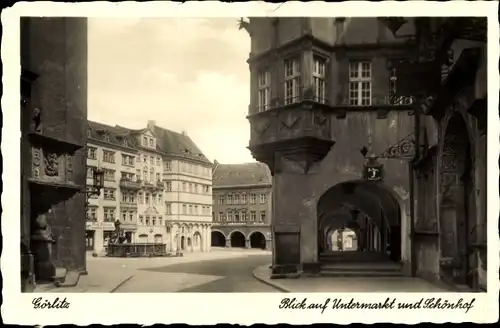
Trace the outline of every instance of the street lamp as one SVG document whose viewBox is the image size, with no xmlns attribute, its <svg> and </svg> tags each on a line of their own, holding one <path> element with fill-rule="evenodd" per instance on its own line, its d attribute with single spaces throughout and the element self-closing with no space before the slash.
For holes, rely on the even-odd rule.
<svg viewBox="0 0 500 328">
<path fill-rule="evenodd" d="M 92 174 L 93 181 L 93 185 L 89 187 L 91 188 L 87 190 L 86 191 L 86 207 L 88 207 L 89 203 L 89 199 L 93 196 L 99 196 L 104 186 L 104 170 L 99 168 L 95 168 L 93 171 L 93 176 Z M 87 210 L 87 219 L 89 219 L 88 212 Z"/>
</svg>

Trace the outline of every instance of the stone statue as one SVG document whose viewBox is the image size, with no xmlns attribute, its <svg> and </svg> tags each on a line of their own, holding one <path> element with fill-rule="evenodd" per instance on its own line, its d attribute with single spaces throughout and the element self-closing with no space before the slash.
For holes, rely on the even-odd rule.
<svg viewBox="0 0 500 328">
<path fill-rule="evenodd" d="M 41 132 L 41 110 L 38 108 L 34 108 L 32 114 L 33 112 L 32 121 L 32 130 L 35 132 Z"/>
<path fill-rule="evenodd" d="M 55 239 L 50 226 L 48 224 L 46 218 L 46 214 L 40 214 L 36 218 L 32 235 L 32 240 L 49 242 L 51 243 L 55 243 Z M 49 210 L 48 214 L 53 213 L 51 212 L 53 211 Z"/>
<path fill-rule="evenodd" d="M 35 265 L 35 274 L 38 279 L 43 280 L 51 280 L 55 275 L 55 266 L 52 257 L 52 247 L 56 242 L 50 226 L 47 222 L 47 214 L 51 214 L 53 212 L 49 209 L 47 213 L 40 214 L 36 217 L 35 222 L 33 222 L 31 238 L 33 248 L 32 249 L 34 255 Z"/>
</svg>

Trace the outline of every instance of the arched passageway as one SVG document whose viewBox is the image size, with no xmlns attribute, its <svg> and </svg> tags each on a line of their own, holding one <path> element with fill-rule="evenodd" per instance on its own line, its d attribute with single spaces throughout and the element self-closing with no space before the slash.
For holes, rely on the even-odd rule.
<svg viewBox="0 0 500 328">
<path fill-rule="evenodd" d="M 362 181 L 348 181 L 332 187 L 321 196 L 318 202 L 318 249 L 320 261 L 325 252 L 334 252 L 343 251 L 349 248 L 351 255 L 346 254 L 345 256 L 356 256 L 367 259 L 384 259 L 399 262 L 401 258 L 401 213 L 398 201 L 387 189 L 378 182 Z M 344 241 L 345 232 L 339 235 L 339 231 L 349 232 L 349 241 Z M 360 252 L 367 252 L 366 256 L 361 256 Z"/>
<path fill-rule="evenodd" d="M 226 239 L 223 233 L 222 232 L 213 230 L 211 233 L 211 246 L 216 247 L 225 247 L 226 243 Z"/>
<path fill-rule="evenodd" d="M 449 283 L 473 286 L 477 276 L 473 273 L 479 264 L 471 249 L 471 235 L 476 227 L 476 209 L 473 176 L 473 154 L 466 124 L 461 114 L 456 113 L 449 119 L 445 132 L 440 167 L 440 218 L 439 222 L 440 234 L 440 246 L 441 254 L 440 263 L 441 279 Z"/>
<path fill-rule="evenodd" d="M 237 231 L 233 231 L 230 237 L 231 247 L 244 248 L 245 246 L 245 237 L 242 232 Z"/>
<path fill-rule="evenodd" d="M 266 240 L 264 234 L 260 233 L 262 232 L 254 231 L 250 236 L 250 247 L 253 248 L 266 249 Z"/>
<path fill-rule="evenodd" d="M 185 250 L 185 245 L 186 247 L 185 242 L 185 238 L 183 235 L 181 238 L 181 249 L 184 250 Z"/>
</svg>

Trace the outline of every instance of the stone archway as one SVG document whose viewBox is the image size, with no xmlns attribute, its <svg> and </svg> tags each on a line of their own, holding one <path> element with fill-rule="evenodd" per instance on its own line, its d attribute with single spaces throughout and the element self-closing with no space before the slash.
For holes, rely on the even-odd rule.
<svg viewBox="0 0 500 328">
<path fill-rule="evenodd" d="M 249 238 L 250 242 L 250 247 L 253 248 L 266 249 L 266 240 L 264 234 L 258 231 L 255 231 L 251 233 Z"/>
<path fill-rule="evenodd" d="M 466 123 L 461 113 L 455 112 L 448 121 L 444 134 L 440 164 L 440 178 L 439 227 L 440 249 L 440 275 L 442 280 L 448 283 L 473 286 L 474 275 L 471 274 L 471 268 L 477 267 L 476 259 L 472 256 L 470 246 L 470 230 L 475 227 L 476 217 L 476 208 L 473 175 L 474 159 Z"/>
<path fill-rule="evenodd" d="M 244 234 L 239 231 L 233 231 L 230 236 L 230 239 L 231 247 L 240 248 L 245 248 L 246 245 L 245 238 Z"/>
<path fill-rule="evenodd" d="M 401 216 L 401 209 L 397 199 L 382 183 L 359 180 L 340 183 L 327 190 L 320 198 L 317 205 L 318 221 L 318 258 L 327 248 L 327 234 L 331 231 L 348 228 L 354 231 L 357 235 L 356 240 L 360 248 L 374 254 L 382 259 L 386 258 L 398 263 L 402 259 Z"/>
<path fill-rule="evenodd" d="M 220 231 L 216 230 L 212 230 L 211 233 L 211 246 L 214 247 L 225 247 L 226 245 L 226 238 L 224 234 Z"/>
<path fill-rule="evenodd" d="M 197 252 L 202 251 L 202 244 L 203 240 L 201 235 L 199 231 L 196 231 L 193 235 L 193 251 Z"/>
</svg>

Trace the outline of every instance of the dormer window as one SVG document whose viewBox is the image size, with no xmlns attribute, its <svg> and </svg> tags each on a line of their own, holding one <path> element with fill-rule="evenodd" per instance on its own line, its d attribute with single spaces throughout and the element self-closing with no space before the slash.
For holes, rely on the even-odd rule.
<svg viewBox="0 0 500 328">
<path fill-rule="evenodd" d="M 284 86 L 285 90 L 285 105 L 291 104 L 299 101 L 300 93 L 300 86 L 301 82 L 300 73 L 300 57 L 293 57 L 295 58 L 286 59 L 284 63 L 285 73 L 285 82 Z"/>
<path fill-rule="evenodd" d="M 106 133 L 102 133 L 101 138 L 102 140 L 107 142 L 108 140 L 109 142 L 109 135 Z"/>
<path fill-rule="evenodd" d="M 89 139 L 92 135 L 92 131 L 89 127 L 89 129 L 87 129 L 87 136 Z"/>
<path fill-rule="evenodd" d="M 154 139 L 150 138 L 149 141 L 149 145 L 150 147 L 154 147 Z"/>
<path fill-rule="evenodd" d="M 142 142 L 143 146 L 148 146 L 148 138 L 147 137 L 143 137 L 143 144 Z"/>
</svg>

